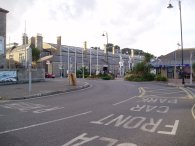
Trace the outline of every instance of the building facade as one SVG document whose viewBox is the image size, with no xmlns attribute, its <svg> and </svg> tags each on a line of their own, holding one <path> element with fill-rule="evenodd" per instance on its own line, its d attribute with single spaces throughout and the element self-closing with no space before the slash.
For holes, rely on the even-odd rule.
<svg viewBox="0 0 195 146">
<path fill-rule="evenodd" d="M 10 11 L 8 11 L 4 9 L 0 8 L 0 68 L 6 68 L 7 64 L 6 66 L 6 14 Z"/>
<path fill-rule="evenodd" d="M 194 76 L 194 73 L 192 69 L 192 64 L 195 63 L 195 48 L 184 48 L 183 51 L 183 72 L 182 69 L 182 60 L 181 55 L 182 57 L 182 53 L 181 49 L 178 49 L 166 55 L 162 56 L 159 57 L 152 62 L 151 61 L 152 66 L 156 69 L 156 73 L 166 77 L 169 79 L 181 79 L 183 74 L 185 79 L 189 79 L 191 74 Z"/>
<path fill-rule="evenodd" d="M 131 56 L 127 54 L 123 54 L 118 51 L 117 53 L 109 52 L 105 53 L 105 51 L 98 48 L 86 48 L 86 46 L 81 47 L 69 46 L 61 44 L 61 36 L 58 36 L 57 39 L 56 44 L 43 42 L 43 38 L 39 33 L 36 37 L 32 37 L 27 43 L 25 40 L 23 35 L 23 44 L 19 46 L 15 46 L 13 47 L 7 48 L 7 55 L 6 55 L 8 62 L 8 68 L 12 69 L 15 68 L 25 67 L 25 63 L 28 67 L 28 55 L 27 51 L 29 47 L 33 47 L 37 48 L 41 51 L 40 58 L 38 62 L 35 67 L 37 68 L 41 68 L 45 69 L 45 72 L 54 74 L 57 76 L 62 76 L 66 77 L 68 73 L 73 72 L 80 70 L 84 67 L 93 74 L 97 74 L 97 71 L 102 73 L 108 71 L 114 75 L 118 75 L 118 74 L 122 75 L 129 70 L 131 70 L 134 64 L 143 60 L 143 57 L 137 56 Z"/>
</svg>

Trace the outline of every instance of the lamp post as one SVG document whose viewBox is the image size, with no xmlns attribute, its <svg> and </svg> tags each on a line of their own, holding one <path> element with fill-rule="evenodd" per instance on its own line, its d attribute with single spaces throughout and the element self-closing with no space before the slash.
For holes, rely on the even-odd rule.
<svg viewBox="0 0 195 146">
<path fill-rule="evenodd" d="M 98 60 L 98 51 L 99 49 L 98 46 L 96 52 L 97 50 L 97 60 L 96 71 L 96 75 L 100 74 L 99 73 Z"/>
<path fill-rule="evenodd" d="M 190 85 L 192 85 L 192 76 L 193 72 L 192 65 L 192 60 L 193 52 L 191 52 L 190 55 Z"/>
<path fill-rule="evenodd" d="M 60 70 L 60 76 L 62 79 L 62 49 L 60 44 L 60 68 L 59 66 Z"/>
<path fill-rule="evenodd" d="M 77 74 L 76 76 L 77 72 L 77 49 L 75 47 L 75 75 L 77 79 Z"/>
<path fill-rule="evenodd" d="M 109 68 L 108 55 L 108 33 L 106 32 L 102 34 L 102 36 L 106 36 L 106 42 L 107 40 L 106 44 L 107 42 L 106 47 L 106 61 L 108 66 L 108 70 L 107 70 L 109 74 Z"/>
<path fill-rule="evenodd" d="M 182 21 L 181 8 L 181 0 L 178 0 L 180 15 L 180 30 L 181 44 L 182 58 L 182 84 L 185 84 L 184 77 L 184 73 L 183 60 L 183 38 L 182 25 Z M 172 4 L 170 2 L 167 8 L 173 8 Z"/>
<path fill-rule="evenodd" d="M 91 71 L 92 69 L 91 70 L 92 65 L 91 58 L 91 49 L 93 48 L 90 48 L 90 78 L 91 76 Z"/>
</svg>

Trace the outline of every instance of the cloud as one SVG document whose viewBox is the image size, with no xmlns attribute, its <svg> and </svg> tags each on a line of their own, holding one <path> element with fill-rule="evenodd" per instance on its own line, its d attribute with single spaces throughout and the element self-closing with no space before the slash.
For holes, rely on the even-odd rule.
<svg viewBox="0 0 195 146">
<path fill-rule="evenodd" d="M 24 22 L 26 19 L 27 25 L 27 32 L 28 36 L 36 35 L 36 33 L 43 33 L 44 41 L 51 42 L 56 42 L 56 36 L 61 35 L 63 44 L 79 46 L 82 46 L 84 41 L 88 41 L 88 46 L 102 46 L 106 39 L 101 36 L 104 31 L 108 32 L 109 38 L 109 42 L 118 45 L 122 48 L 135 48 L 161 55 L 162 51 L 171 48 L 173 50 L 178 46 L 174 45 L 180 40 L 179 16 L 178 5 L 177 1 L 171 1 L 175 8 L 170 10 L 166 9 L 169 0 L 161 1 L 163 0 L 146 0 L 148 1 L 140 0 L 47 0 L 49 1 L 42 0 L 1 0 L 0 5 L 4 8 L 9 10 L 7 27 L 8 33 L 13 38 L 19 38 L 21 41 L 21 35 L 24 31 Z M 195 21 L 192 19 L 195 17 L 194 8 L 195 5 L 193 0 L 182 1 L 182 7 L 183 25 L 184 43 L 186 47 L 195 45 L 193 37 L 195 29 L 194 30 Z"/>
<path fill-rule="evenodd" d="M 26 10 L 27 10 L 32 7 L 32 6 L 34 2 L 34 0 L 24 0 L 26 1 L 20 0 L 1 0 L 0 2 L 0 6 L 5 9 L 9 11 L 9 13 L 7 15 L 7 20 L 8 24 L 7 29 L 8 27 L 8 31 L 12 33 L 13 32 L 19 27 L 17 26 L 20 26 L 22 22 L 21 21 L 22 16 L 25 14 Z"/>
</svg>

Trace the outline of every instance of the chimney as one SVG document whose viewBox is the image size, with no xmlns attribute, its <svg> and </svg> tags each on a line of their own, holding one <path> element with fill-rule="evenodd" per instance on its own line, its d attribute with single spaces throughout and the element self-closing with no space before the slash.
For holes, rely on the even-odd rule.
<svg viewBox="0 0 195 146">
<path fill-rule="evenodd" d="M 114 56 L 115 52 L 115 47 L 113 45 L 112 49 L 112 53 Z"/>
<path fill-rule="evenodd" d="M 30 42 L 30 44 L 31 48 L 35 48 L 35 37 L 31 37 Z"/>
<path fill-rule="evenodd" d="M 57 54 L 60 54 L 61 49 L 60 51 L 61 47 L 61 36 L 57 36 Z"/>
<path fill-rule="evenodd" d="M 43 45 L 43 39 L 42 35 L 38 33 L 35 41 L 36 43 L 35 42 L 35 47 L 41 51 L 42 51 Z"/>
<path fill-rule="evenodd" d="M 28 37 L 26 33 L 24 33 L 22 37 L 22 41 L 23 43 L 22 42 L 23 45 L 28 44 Z"/>
<path fill-rule="evenodd" d="M 131 49 L 131 57 L 134 57 L 134 49 Z"/>
</svg>

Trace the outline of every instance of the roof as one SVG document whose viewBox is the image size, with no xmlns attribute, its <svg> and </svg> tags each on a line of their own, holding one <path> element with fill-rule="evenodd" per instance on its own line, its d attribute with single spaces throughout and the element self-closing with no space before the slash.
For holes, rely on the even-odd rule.
<svg viewBox="0 0 195 146">
<path fill-rule="evenodd" d="M 181 65 L 182 63 L 182 50 L 180 49 L 178 49 L 174 51 L 169 53 L 166 55 L 165 55 L 158 57 L 155 61 L 154 60 L 152 64 L 157 64 L 157 66 L 160 65 L 170 66 L 173 65 Z M 193 54 L 192 57 L 192 62 L 195 62 L 195 48 L 184 48 L 183 51 L 183 64 L 185 65 L 190 64 L 190 59 L 191 53 Z"/>
<path fill-rule="evenodd" d="M 39 59 L 38 62 L 45 61 L 50 59 L 53 58 L 53 55 L 48 55 L 50 56 L 45 56 Z"/>
<path fill-rule="evenodd" d="M 0 12 L 6 13 L 10 12 L 2 8 L 0 8 Z"/>
</svg>

